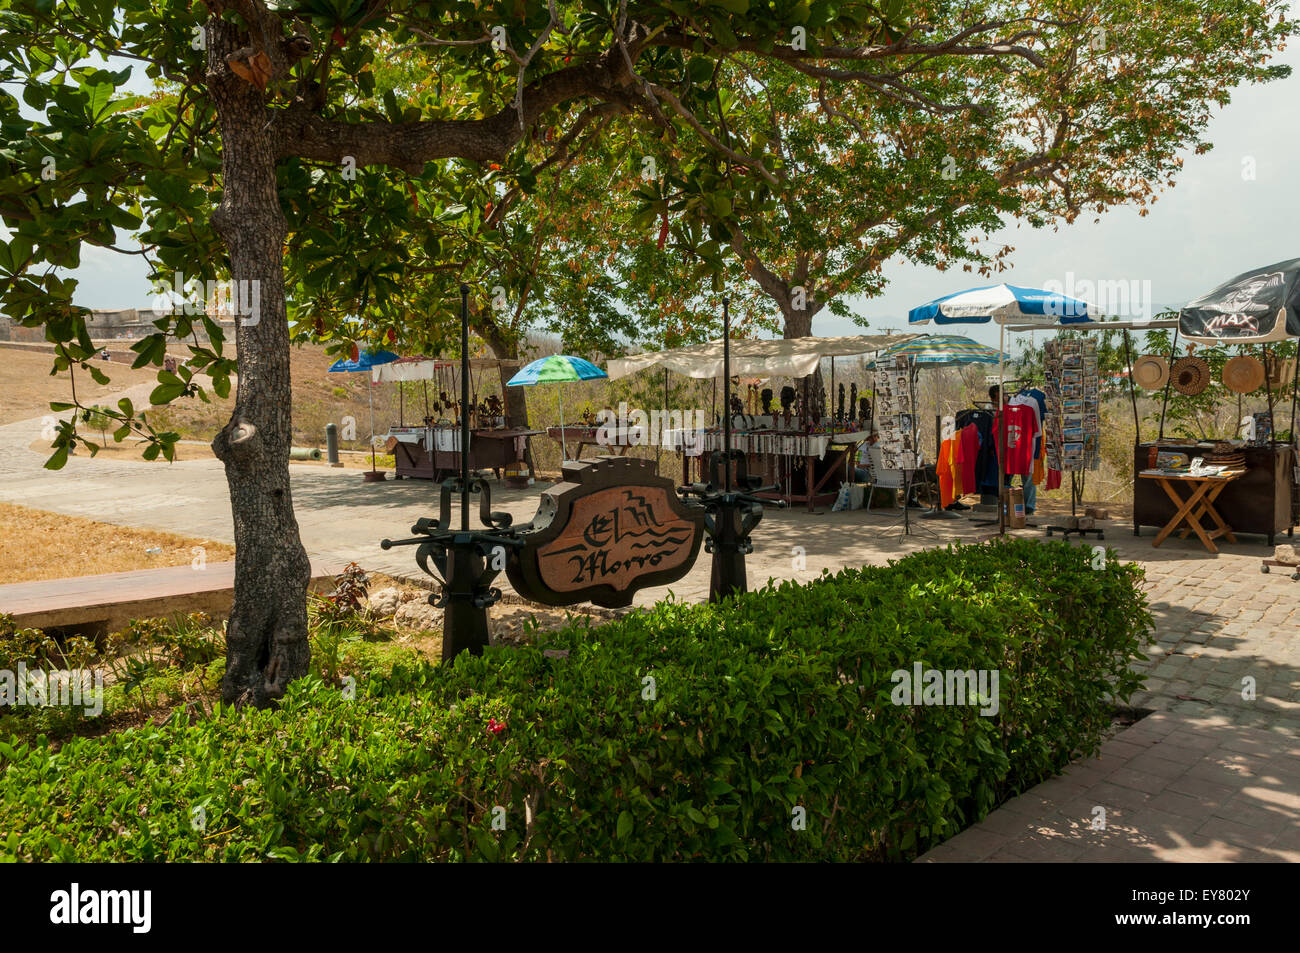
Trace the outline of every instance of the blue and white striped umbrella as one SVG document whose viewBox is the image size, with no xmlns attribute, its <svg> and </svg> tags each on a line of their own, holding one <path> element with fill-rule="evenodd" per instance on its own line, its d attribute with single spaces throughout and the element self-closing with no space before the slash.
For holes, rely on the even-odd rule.
<svg viewBox="0 0 1300 953">
<path fill-rule="evenodd" d="M 1091 322 L 1088 303 L 1059 293 L 1002 284 L 991 286 L 971 289 L 935 299 L 909 311 L 909 324 L 925 324 L 933 320 L 936 324 L 984 324 L 995 320 L 998 324 L 1025 323 L 1051 325 Z"/>
<path fill-rule="evenodd" d="M 896 357 L 903 356 L 909 358 L 914 364 L 932 367 L 944 367 L 979 363 L 988 364 L 998 364 L 1001 356 L 998 350 L 979 343 L 968 337 L 957 335 L 927 335 L 894 346 L 880 352 L 865 366 L 869 369 L 892 366 Z"/>
</svg>

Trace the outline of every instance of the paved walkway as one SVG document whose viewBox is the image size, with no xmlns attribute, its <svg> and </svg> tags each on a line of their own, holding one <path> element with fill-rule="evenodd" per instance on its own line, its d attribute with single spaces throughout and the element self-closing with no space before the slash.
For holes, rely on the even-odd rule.
<svg viewBox="0 0 1300 953">
<path fill-rule="evenodd" d="M 1229 754 L 1275 735 L 1284 760 L 1300 754 L 1292 745 L 1300 736 L 1300 586 L 1283 573 L 1260 574 L 1260 558 L 1270 554 L 1262 538 L 1243 536 L 1211 556 L 1194 540 L 1171 539 L 1153 550 L 1154 529 L 1135 539 L 1129 525 L 1111 523 L 1104 544 L 1144 567 L 1159 641 L 1142 667 L 1150 677 L 1133 704 L 1163 713 L 1161 720 L 1147 719 L 1109 743 L 1101 759 L 1078 769 L 1102 771 L 1113 757 L 1124 760 L 1113 769 L 1182 784 L 1199 779 L 1222 786 L 1209 755 L 1190 761 L 1198 746 L 1186 740 L 1217 738 L 1210 753 L 1231 762 Z M 117 523 L 231 541 L 231 517 L 223 470 L 215 459 L 164 465 L 74 458 L 58 473 L 42 469 L 43 456 L 26 449 L 40 433 L 40 420 L 0 427 L 0 500 Z M 435 514 L 438 488 L 422 480 L 363 484 L 358 472 L 291 464 L 292 489 L 304 544 L 313 558 L 358 561 L 367 568 L 397 576 L 419 576 L 410 550 L 381 551 L 379 539 L 404 536 L 416 517 Z M 891 516 L 861 511 L 811 514 L 796 510 L 767 512 L 755 535 L 756 550 L 747 563 L 752 588 L 769 579 L 813 579 L 823 570 L 858 564 L 881 564 L 917 549 L 988 534 L 966 520 L 914 521 L 923 531 L 903 539 Z M 1096 846 L 1161 859 L 1186 859 L 1187 850 L 1228 850 L 1197 845 L 1224 823 L 1244 823 L 1238 814 L 1202 818 L 1198 829 L 1168 824 L 1168 836 L 1144 827 L 1150 842 L 1118 835 L 1128 820 L 1152 821 L 1158 811 L 1177 817 L 1174 783 L 1152 791 L 1108 779 L 1090 779 L 1130 793 L 1107 800 L 1089 787 L 1051 781 L 1000 810 L 968 833 L 987 839 L 994 824 L 1011 827 L 1000 836 L 1017 846 L 1015 856 L 1047 846 L 1044 837 L 1006 822 L 1040 797 L 1077 820 L 1079 798 L 1115 808 L 1113 837 L 1090 840 L 1077 859 L 1093 858 Z M 1290 834 L 1237 846 L 1264 855 L 1295 850 L 1295 795 L 1300 781 L 1273 752 L 1246 784 L 1211 810 L 1235 812 L 1251 806 L 1289 820 Z M 510 511 L 518 522 L 533 517 L 539 491 L 494 490 L 493 509 Z M 690 575 L 672 587 L 676 596 L 691 601 L 707 599 L 710 561 L 703 556 Z M 1151 732 L 1176 722 L 1181 727 L 1164 732 L 1170 739 L 1130 748 L 1136 731 Z M 1134 791 L 1163 801 L 1127 818 Z M 664 597 L 664 589 L 640 592 L 638 605 Z M 1041 539 L 1042 529 L 1025 529 L 1015 533 Z M 1258 789 L 1283 796 L 1272 804 Z"/>
<path fill-rule="evenodd" d="M 1004 804 L 988 817 L 923 855 L 920 862 L 1300 862 L 1300 741 L 1277 732 L 1242 727 L 1222 718 L 1154 713 L 1105 744 L 1099 757 L 1072 765 L 1063 774 Z"/>
</svg>

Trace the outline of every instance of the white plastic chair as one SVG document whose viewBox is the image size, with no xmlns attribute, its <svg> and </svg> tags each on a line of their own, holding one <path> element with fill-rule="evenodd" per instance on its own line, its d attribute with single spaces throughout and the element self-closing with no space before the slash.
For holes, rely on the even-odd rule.
<svg viewBox="0 0 1300 953">
<path fill-rule="evenodd" d="M 897 493 L 905 488 L 905 475 L 901 469 L 886 469 L 883 465 L 883 455 L 878 445 L 871 445 L 868 450 L 870 462 L 870 479 L 864 495 L 864 507 L 869 510 L 873 502 L 875 489 L 880 488 L 893 490 Z"/>
</svg>

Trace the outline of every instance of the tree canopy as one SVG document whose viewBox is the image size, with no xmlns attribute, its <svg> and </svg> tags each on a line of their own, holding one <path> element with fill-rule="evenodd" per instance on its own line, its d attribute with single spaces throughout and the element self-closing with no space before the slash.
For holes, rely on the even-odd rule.
<svg viewBox="0 0 1300 953">
<path fill-rule="evenodd" d="M 1201 149 L 1209 111 L 1238 85 L 1285 75 L 1267 59 L 1294 32 L 1281 0 L 1029 0 L 584 0 L 577 2 L 506 0 L 163 0 L 0 0 L 0 216 L 9 232 L 0 248 L 0 306 L 57 345 L 56 369 L 96 375 L 84 309 L 73 307 L 74 268 L 86 243 L 146 257 L 158 278 L 232 279 L 240 305 L 233 358 L 210 315 L 171 312 L 136 346 L 140 365 L 161 364 L 169 337 L 190 340 L 191 359 L 175 372 L 160 370 L 157 403 L 239 382 L 234 414 L 213 445 L 230 481 L 238 556 L 226 695 L 264 704 L 306 668 L 305 614 L 293 604 L 307 583 L 288 482 L 288 349 L 293 335 L 335 341 L 400 339 L 418 349 L 443 347 L 455 283 L 471 283 L 480 334 L 507 351 L 529 327 L 550 325 L 595 348 L 636 337 L 673 344 L 709 333 L 716 296 L 733 293 L 744 316 L 799 337 L 823 307 L 847 315 L 847 297 L 878 292 L 888 259 L 997 270 L 1008 251 L 981 241 L 1010 216 L 1041 228 L 1125 202 L 1146 203 L 1177 174 L 1181 149 Z M 119 439 L 135 428 L 166 456 L 176 435 L 154 434 L 133 406 L 110 408 Z M 130 70 L 141 68 L 158 86 L 146 95 L 123 93 Z M 72 420 L 61 425 L 51 466 L 79 439 Z"/>
</svg>

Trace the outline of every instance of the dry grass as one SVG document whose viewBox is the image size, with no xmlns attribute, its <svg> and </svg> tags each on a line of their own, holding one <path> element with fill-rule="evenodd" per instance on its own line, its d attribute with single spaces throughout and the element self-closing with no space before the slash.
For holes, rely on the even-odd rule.
<svg viewBox="0 0 1300 953">
<path fill-rule="evenodd" d="M 0 576 L 6 583 L 44 580 L 191 564 L 194 547 L 203 547 L 205 559 L 210 562 L 228 561 L 234 559 L 234 548 L 227 544 L 161 532 L 123 527 L 0 502 Z M 146 552 L 156 548 L 161 550 L 156 553 Z"/>
<path fill-rule="evenodd" d="M 51 414 L 50 401 L 71 402 L 72 383 L 67 372 L 51 377 L 52 353 L 13 348 L 2 348 L 0 358 L 4 364 L 4 387 L 0 389 L 0 425 Z M 75 377 L 77 396 L 84 403 L 103 402 L 107 398 L 132 386 L 156 381 L 156 369 L 133 370 L 123 363 L 97 363 L 111 379 L 107 386 L 96 385 L 87 372 L 77 371 Z"/>
</svg>

